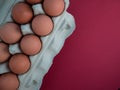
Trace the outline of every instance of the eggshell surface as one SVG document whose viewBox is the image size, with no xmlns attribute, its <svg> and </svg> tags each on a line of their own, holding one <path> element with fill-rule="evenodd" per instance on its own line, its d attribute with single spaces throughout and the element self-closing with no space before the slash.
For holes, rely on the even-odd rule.
<svg viewBox="0 0 120 90">
<path fill-rule="evenodd" d="M 0 90 L 18 90 L 19 85 L 19 81 L 16 75 L 12 73 L 7 73 L 0 75 Z"/>
<path fill-rule="evenodd" d="M 49 16 L 45 15 L 39 15 L 35 17 L 32 22 L 32 26 L 33 32 L 40 36 L 44 36 L 47 35 L 52 32 L 54 24 L 53 24 L 52 20 Z"/>
<path fill-rule="evenodd" d="M 12 10 L 12 16 L 15 21 L 20 24 L 23 24 L 27 23 L 32 19 L 33 15 L 32 9 L 28 4 L 24 3 L 19 3 L 15 4 L 15 5 Z"/>
<path fill-rule="evenodd" d="M 4 24 L 4 25 L 0 27 L 0 36 L 3 41 L 9 44 L 11 44 L 15 43 L 20 40 L 21 36 L 22 38 L 22 32 L 21 34 L 20 28 L 17 24 L 13 23 L 8 23 Z"/>
<path fill-rule="evenodd" d="M 23 54 L 17 54 L 13 55 L 10 59 L 9 63 L 9 67 L 11 71 L 17 74 L 22 74 L 28 71 L 30 67 L 31 66 L 30 61 L 28 57 L 29 56 L 27 56 Z"/>
<path fill-rule="evenodd" d="M 20 47 L 23 52 L 24 53 L 28 55 L 34 55 L 38 53 L 39 53 L 40 49 L 41 51 L 42 44 L 40 40 L 40 38 L 35 35 L 34 35 L 30 34 L 32 35 L 27 35 L 23 37 L 20 43 Z"/>
<path fill-rule="evenodd" d="M 0 63 L 7 61 L 10 56 L 9 50 L 8 49 L 8 45 L 4 43 L 0 43 Z"/>
<path fill-rule="evenodd" d="M 46 13 L 47 14 L 51 16 L 59 16 L 61 13 L 62 15 L 62 13 L 64 10 L 65 5 L 64 0 L 44 0 L 43 5 L 44 10 Z"/>
</svg>

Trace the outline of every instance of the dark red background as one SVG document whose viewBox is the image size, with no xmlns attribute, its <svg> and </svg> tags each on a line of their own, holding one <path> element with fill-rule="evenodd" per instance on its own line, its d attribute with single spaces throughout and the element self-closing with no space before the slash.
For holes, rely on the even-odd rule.
<svg viewBox="0 0 120 90">
<path fill-rule="evenodd" d="M 76 20 L 76 27 L 77 25 L 75 32 L 67 39 L 63 48 L 59 54 L 55 57 L 54 62 L 51 68 L 45 77 L 43 81 L 43 86 L 42 84 L 41 90 L 117 90 L 117 88 L 120 88 L 120 0 L 70 0 L 71 4 L 68 11 L 73 14 Z"/>
</svg>

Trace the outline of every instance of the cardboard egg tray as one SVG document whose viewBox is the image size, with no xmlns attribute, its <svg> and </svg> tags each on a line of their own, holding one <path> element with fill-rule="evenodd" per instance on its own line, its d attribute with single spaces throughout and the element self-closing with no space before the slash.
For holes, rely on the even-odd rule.
<svg viewBox="0 0 120 90">
<path fill-rule="evenodd" d="M 65 2 L 65 8 L 64 13 L 57 17 L 53 17 L 52 19 L 54 23 L 54 28 L 52 32 L 52 33 L 47 36 L 43 37 L 40 37 L 42 41 L 42 49 L 39 54 L 33 55 L 35 56 L 30 56 L 31 63 L 31 67 L 29 71 L 26 73 L 18 76 L 20 81 L 20 85 L 18 90 L 39 90 L 40 86 L 41 86 L 44 75 L 47 73 L 53 62 L 54 57 L 59 53 L 64 44 L 65 39 L 69 36 L 71 35 L 75 28 L 75 24 L 73 16 L 66 11 L 69 5 L 69 0 L 64 0 Z M 0 25 L 1 25 L 5 23 L 13 21 L 11 17 L 11 11 L 13 6 L 17 3 L 22 1 L 24 0 L 0 0 Z M 43 14 L 44 14 L 44 10 L 42 9 L 42 5 L 40 4 L 36 4 L 32 6 L 34 13 L 34 15 Z M 21 25 L 21 29 L 23 34 L 24 35 L 33 33 L 30 27 L 30 24 L 28 23 L 29 24 Z M 16 44 L 9 45 L 9 52 L 12 54 L 19 53 L 21 52 L 18 46 L 18 43 Z M 1 64 L 0 65 L 0 74 L 4 73 L 9 72 L 7 65 L 8 62 L 5 63 Z"/>
</svg>

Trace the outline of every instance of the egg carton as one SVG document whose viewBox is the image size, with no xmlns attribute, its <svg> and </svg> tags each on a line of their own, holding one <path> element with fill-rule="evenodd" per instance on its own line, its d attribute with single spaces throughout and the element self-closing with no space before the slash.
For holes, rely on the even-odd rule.
<svg viewBox="0 0 120 90">
<path fill-rule="evenodd" d="M 52 19 L 54 23 L 54 28 L 52 33 L 47 36 L 43 37 L 40 37 L 40 38 L 42 41 L 42 49 L 39 54 L 33 55 L 35 56 L 30 56 L 31 63 L 31 67 L 29 71 L 27 73 L 20 75 L 18 75 L 18 77 L 20 81 L 20 85 L 18 90 L 39 90 L 40 86 L 41 86 L 44 75 L 47 73 L 53 62 L 54 57 L 58 54 L 63 46 L 66 39 L 72 34 L 75 29 L 75 22 L 73 16 L 67 12 L 67 9 L 69 5 L 69 0 L 64 0 L 65 2 L 65 8 L 64 13 L 57 17 L 53 17 Z M 11 17 L 11 11 L 14 5 L 19 2 L 23 2 L 23 0 L 0 0 L 0 25 L 5 24 L 3 23 L 11 22 L 13 21 Z M 34 15 L 43 14 L 45 14 L 44 10 L 42 9 L 42 5 L 40 4 L 36 4 L 32 6 L 34 13 Z M 16 44 L 9 45 L 9 52 L 12 54 L 19 53 L 22 51 L 19 49 L 19 45 L 18 43 Z M 29 24 L 21 25 L 21 28 L 23 35 L 29 34 L 33 33 L 30 27 L 30 24 L 28 23 Z M 0 65 L 0 74 L 5 73 L 10 71 L 8 68 L 8 62 L 5 63 L 1 64 Z"/>
</svg>

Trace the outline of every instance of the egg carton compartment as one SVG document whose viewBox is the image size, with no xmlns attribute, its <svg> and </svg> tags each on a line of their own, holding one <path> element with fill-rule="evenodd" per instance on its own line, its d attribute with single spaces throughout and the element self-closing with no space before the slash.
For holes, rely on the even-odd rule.
<svg viewBox="0 0 120 90">
<path fill-rule="evenodd" d="M 66 11 L 69 5 L 69 0 L 64 0 L 65 2 L 65 9 L 63 13 L 59 16 L 57 17 L 53 17 L 52 19 L 54 23 L 54 28 L 52 32 L 52 33 L 47 36 L 43 37 L 40 37 L 42 41 L 43 47 L 42 45 L 42 50 L 37 54 L 33 56 L 30 56 L 31 63 L 31 67 L 29 71 L 26 73 L 18 76 L 20 81 L 20 85 L 18 90 L 39 90 L 40 86 L 41 86 L 44 75 L 47 73 L 53 62 L 54 57 L 58 54 L 63 46 L 66 39 L 72 34 L 75 29 L 75 22 L 73 16 Z M 1 10 L 2 14 L 0 14 L 0 25 L 4 24 L 5 23 L 13 21 L 11 17 L 11 10 L 14 5 L 19 2 L 24 1 L 25 0 L 1 0 L 0 3 L 0 12 Z M 36 4 L 32 6 L 34 13 L 34 15 L 43 14 L 44 14 L 44 10 L 42 9 L 42 5 L 40 4 Z M 19 45 L 18 43 L 16 44 L 9 45 L 9 50 L 11 54 L 19 53 L 22 51 L 19 49 Z M 29 34 L 33 33 L 30 27 L 30 24 L 28 23 L 29 24 L 21 25 L 21 28 L 23 35 Z M 8 66 L 6 61 L 6 63 L 0 64 L 0 74 L 7 72 L 9 72 Z"/>
</svg>

